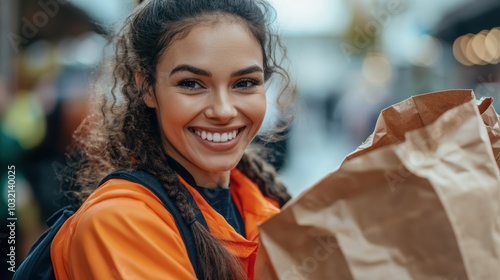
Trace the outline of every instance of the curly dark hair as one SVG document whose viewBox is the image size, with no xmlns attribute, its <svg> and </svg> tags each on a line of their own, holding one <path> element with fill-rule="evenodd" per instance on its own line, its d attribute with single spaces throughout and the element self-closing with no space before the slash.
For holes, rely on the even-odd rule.
<svg viewBox="0 0 500 280">
<path fill-rule="evenodd" d="M 96 189 L 100 180 L 111 172 L 120 169 L 139 169 L 150 173 L 159 179 L 172 200 L 180 210 L 185 221 L 192 221 L 196 216 L 187 198 L 187 191 L 168 162 L 162 147 L 161 133 L 154 109 L 148 108 L 143 100 L 144 94 L 156 84 L 156 67 L 161 56 L 172 41 L 187 35 L 191 29 L 202 22 L 217 20 L 221 16 L 231 16 L 246 24 L 261 46 L 264 57 L 264 75 L 266 82 L 273 76 L 280 76 L 279 83 L 283 86 L 276 100 L 285 119 L 282 126 L 271 133 L 269 139 L 289 126 L 294 114 L 290 114 L 295 98 L 295 91 L 290 85 L 289 76 L 281 64 L 286 53 L 277 35 L 271 32 L 270 26 L 275 14 L 271 6 L 263 0 L 149 0 L 142 2 L 126 20 L 124 26 L 116 35 L 114 59 L 108 64 L 104 64 L 101 69 L 101 78 L 97 85 L 104 85 L 100 88 L 96 87 L 95 101 L 97 110 L 84 121 L 74 135 L 74 152 L 68 154 L 68 164 L 63 173 L 63 193 L 76 208 Z M 195 239 L 201 269 L 205 279 L 245 279 L 246 277 L 237 258 L 228 252 L 220 241 L 216 239 L 200 223 L 196 222 L 191 225 Z M 262 158 L 260 148 L 255 148 L 251 144 L 236 167 L 258 185 L 264 195 L 278 201 L 282 207 L 291 197 L 285 187 L 277 178 L 276 170 Z M 136 83 L 135 75 L 138 71 L 143 77 L 141 85 Z M 113 87 L 106 86 L 111 81 Z"/>
</svg>

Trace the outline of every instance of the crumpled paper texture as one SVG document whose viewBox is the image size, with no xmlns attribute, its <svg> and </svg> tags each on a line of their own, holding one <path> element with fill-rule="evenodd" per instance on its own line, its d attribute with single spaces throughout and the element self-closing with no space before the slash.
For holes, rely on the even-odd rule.
<svg viewBox="0 0 500 280">
<path fill-rule="evenodd" d="M 499 117 L 492 106 L 492 98 L 476 101 L 472 90 L 450 90 L 415 96 L 383 110 L 380 115 L 373 134 L 355 151 L 348 156 L 338 169 L 329 174 L 285 206 L 281 212 L 261 225 L 261 245 L 256 266 L 256 279 L 385 279 L 428 279 L 433 280 L 500 279 L 500 174 L 498 164 L 500 153 L 500 136 Z"/>
</svg>

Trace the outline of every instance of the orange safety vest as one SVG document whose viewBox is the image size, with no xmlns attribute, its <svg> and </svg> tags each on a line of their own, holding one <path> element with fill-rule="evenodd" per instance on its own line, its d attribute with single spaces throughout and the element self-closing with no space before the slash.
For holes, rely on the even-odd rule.
<svg viewBox="0 0 500 280">
<path fill-rule="evenodd" d="M 189 259 L 188 254 L 173 217 L 154 194 L 142 185 L 119 179 L 113 179 L 106 182 L 92 193 L 75 214 L 66 221 L 53 240 L 51 247 L 51 257 L 56 279 L 142 279 L 196 279 L 195 273 Z M 206 219 L 210 232 L 225 245 L 229 252 L 240 258 L 249 279 L 253 279 L 255 261 L 259 239 L 257 225 L 280 211 L 277 202 L 264 196 L 253 182 L 238 170 L 234 168 L 231 172 L 230 193 L 244 220 L 246 238 L 237 233 L 229 223 L 206 202 L 196 189 L 188 184 L 179 176 L 180 180 L 188 189 Z"/>
</svg>

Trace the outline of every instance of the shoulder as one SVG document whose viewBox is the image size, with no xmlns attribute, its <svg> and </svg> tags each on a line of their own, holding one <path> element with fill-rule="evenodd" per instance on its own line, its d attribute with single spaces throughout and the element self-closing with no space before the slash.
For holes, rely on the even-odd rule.
<svg viewBox="0 0 500 280">
<path fill-rule="evenodd" d="M 146 229 L 140 233 L 148 235 L 154 233 L 152 228 L 159 228 L 163 227 L 167 228 L 174 233 L 179 234 L 173 217 L 169 211 L 165 208 L 161 202 L 152 192 L 142 185 L 128 181 L 119 179 L 113 179 L 108 181 L 95 190 L 76 212 L 63 225 L 54 239 L 55 243 L 60 242 L 66 246 L 71 246 L 71 242 L 79 241 L 85 241 L 89 239 L 106 239 L 122 232 L 135 233 L 139 230 Z"/>
<path fill-rule="evenodd" d="M 98 188 L 82 205 L 75 215 L 78 219 L 77 226 L 81 228 L 94 225 L 96 223 L 106 223 L 108 228 L 112 228 L 121 225 L 133 223 L 149 223 L 151 219 L 164 221 L 163 223 L 169 224 L 176 228 L 171 214 L 166 209 L 158 198 L 148 189 L 142 185 L 125 180 L 119 179 L 111 179 Z"/>
<path fill-rule="evenodd" d="M 105 242 L 106 239 L 111 238 L 114 234 L 127 233 L 131 235 L 135 234 L 148 235 L 155 233 L 155 228 L 163 228 L 179 236 L 179 233 L 174 218 L 157 197 L 152 192 L 142 185 L 128 181 L 119 179 L 113 179 L 108 181 L 95 190 L 74 214 L 62 226 L 54 238 L 53 245 L 68 248 L 72 246 L 75 242 L 84 242 L 93 239 L 97 242 L 99 240 Z"/>
<path fill-rule="evenodd" d="M 141 275 L 136 279 L 152 279 L 151 275 L 170 275 L 166 279 L 174 272 L 180 275 L 188 275 L 186 279 L 190 279 L 192 270 L 182 238 L 179 233 L 172 215 L 164 208 L 160 200 L 144 186 L 127 181 L 114 179 L 107 182 L 97 189 L 71 218 L 67 220 L 54 239 L 51 249 L 51 255 L 57 275 L 68 275 L 70 271 L 87 276 L 81 279 L 92 279 L 106 271 L 114 268 L 114 273 L 133 275 Z"/>
</svg>

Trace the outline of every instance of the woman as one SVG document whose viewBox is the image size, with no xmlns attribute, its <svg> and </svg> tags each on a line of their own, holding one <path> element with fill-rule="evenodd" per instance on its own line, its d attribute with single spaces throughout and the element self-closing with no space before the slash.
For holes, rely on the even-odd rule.
<svg viewBox="0 0 500 280">
<path fill-rule="evenodd" d="M 142 170 L 155 176 L 179 209 L 194 235 L 200 267 L 205 279 L 252 279 L 258 241 L 257 225 L 276 213 L 290 197 L 285 188 L 277 179 L 273 168 L 248 148 L 263 120 L 266 108 L 265 84 L 273 74 L 279 74 L 287 86 L 288 75 L 276 62 L 277 38 L 269 31 L 270 6 L 264 2 L 256 0 L 151 0 L 139 5 L 126 22 L 118 37 L 114 64 L 112 98 L 104 98 L 98 115 L 88 119 L 76 135 L 80 155 L 68 165 L 69 178 L 76 178 L 74 184 L 65 184 L 65 194 L 79 209 L 61 228 L 51 245 L 51 255 L 56 279 L 194 279 L 195 275 L 173 217 L 153 194 L 141 185 L 118 179 L 109 180 L 97 189 L 98 182 L 109 173 L 117 169 Z M 191 195 L 208 224 L 208 230 L 195 219 L 193 207 L 187 200 Z M 294 92 L 284 88 L 279 97 L 283 109 L 287 109 L 283 101 L 292 101 Z"/>
</svg>

